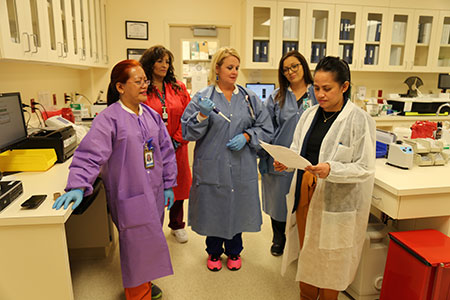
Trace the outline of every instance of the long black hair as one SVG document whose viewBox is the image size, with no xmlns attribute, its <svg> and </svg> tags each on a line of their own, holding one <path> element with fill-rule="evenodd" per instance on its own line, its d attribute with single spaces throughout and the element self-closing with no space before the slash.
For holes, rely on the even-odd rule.
<svg viewBox="0 0 450 300">
<path fill-rule="evenodd" d="M 148 87 L 148 93 L 156 93 L 156 90 L 153 84 L 153 71 L 154 65 L 159 59 L 163 59 L 167 53 L 169 60 L 169 67 L 167 71 L 166 75 L 163 80 L 164 83 L 170 83 L 174 89 L 175 93 L 182 90 L 180 86 L 177 82 L 176 77 L 174 73 L 174 66 L 173 68 L 174 57 L 170 50 L 161 45 L 155 45 L 145 51 L 141 57 L 139 62 L 140 62 L 148 79 L 151 81 Z"/>
<path fill-rule="evenodd" d="M 350 84 L 351 82 L 351 74 L 350 69 L 348 63 L 344 60 L 338 57 L 328 56 L 320 60 L 316 67 L 314 72 L 323 71 L 330 72 L 334 74 L 334 80 L 342 86 L 347 80 L 349 82 L 349 86 L 347 90 L 343 95 L 345 100 L 347 100 L 350 98 L 351 88 Z"/>
<path fill-rule="evenodd" d="M 304 56 L 296 50 L 293 50 L 286 53 L 281 59 L 279 63 L 278 73 L 279 87 L 279 91 L 274 100 L 279 102 L 280 107 L 283 107 L 285 100 L 285 96 L 287 93 L 287 88 L 289 87 L 290 83 L 284 74 L 283 70 L 283 66 L 284 62 L 287 58 L 292 56 L 298 59 L 303 69 L 303 79 L 306 85 L 313 83 L 313 78 L 310 69 L 306 60 Z"/>
<path fill-rule="evenodd" d="M 108 87 L 107 96 L 107 104 L 108 106 L 118 101 L 121 96 L 117 90 L 116 85 L 118 82 L 122 83 L 126 83 L 129 78 L 129 70 L 134 67 L 141 67 L 141 65 L 138 61 L 134 60 L 123 60 L 115 65 L 111 71 L 110 82 Z"/>
</svg>

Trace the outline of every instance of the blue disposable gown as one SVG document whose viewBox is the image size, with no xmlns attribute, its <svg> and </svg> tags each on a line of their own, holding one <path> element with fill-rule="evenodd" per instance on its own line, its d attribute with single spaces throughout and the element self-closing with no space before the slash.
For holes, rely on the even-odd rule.
<svg viewBox="0 0 450 300">
<path fill-rule="evenodd" d="M 260 156 L 260 160 L 265 160 L 269 171 L 262 176 L 262 201 L 263 211 L 269 215 L 274 219 L 281 222 L 286 222 L 287 211 L 286 204 L 286 195 L 288 194 L 293 174 L 292 172 L 278 172 L 274 171 L 273 162 L 273 158 L 266 153 Z M 264 103 L 269 113 L 273 123 L 274 129 L 272 144 L 290 147 L 296 126 L 304 110 L 303 103 L 298 108 L 296 96 L 289 87 L 286 92 L 285 101 L 282 109 L 277 101 L 275 101 L 275 97 L 280 89 L 275 90 L 270 96 L 268 100 Z M 317 104 L 314 92 L 314 88 L 311 84 L 307 89 L 308 97 L 307 103 L 310 106 Z"/>
<path fill-rule="evenodd" d="M 164 215 L 164 189 L 175 186 L 177 177 L 175 154 L 170 137 L 160 116 L 154 111 L 145 105 L 141 105 L 141 114 L 138 116 L 127 109 L 120 102 L 116 102 L 107 108 L 94 119 L 91 129 L 82 141 L 75 152 L 70 169 L 66 190 L 77 188 L 85 188 L 85 195 L 92 193 L 92 185 L 100 171 L 105 186 L 108 204 L 112 218 L 119 231 L 120 255 L 123 284 L 125 288 L 133 287 L 173 273 L 167 244 L 162 229 L 162 223 Z M 144 142 L 153 139 L 155 167 L 151 169 L 145 169 L 144 162 Z"/>
<path fill-rule="evenodd" d="M 184 140 L 197 141 L 194 152 L 193 175 L 193 182 L 190 193 L 188 223 L 194 231 L 201 235 L 218 237 L 230 239 L 239 232 L 256 232 L 260 230 L 262 220 L 258 189 L 258 182 L 256 160 L 256 151 L 260 149 L 259 140 L 270 142 L 273 128 L 269 115 L 262 103 L 255 93 L 241 87 L 236 87 L 230 102 L 225 97 L 218 87 L 209 86 L 196 94 L 187 107 L 182 117 L 182 124 L 183 136 Z M 198 123 L 197 116 L 199 112 L 198 100 L 202 97 L 209 97 L 220 111 L 231 119 L 231 124 L 213 112 L 206 120 Z M 251 137 L 250 141 L 239 151 L 232 151 L 227 148 L 226 143 L 236 135 L 245 132 Z M 251 103 L 251 107 L 255 113 L 253 119 L 251 113 L 246 97 Z"/>
</svg>

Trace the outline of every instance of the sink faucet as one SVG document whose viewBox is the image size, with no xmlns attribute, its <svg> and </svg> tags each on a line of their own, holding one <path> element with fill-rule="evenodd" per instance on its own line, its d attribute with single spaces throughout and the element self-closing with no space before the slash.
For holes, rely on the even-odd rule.
<svg viewBox="0 0 450 300">
<path fill-rule="evenodd" d="M 436 116 L 439 116 L 440 112 L 442 108 L 448 106 L 446 107 L 450 107 L 450 103 L 445 103 L 441 105 L 440 105 L 436 112 Z"/>
</svg>

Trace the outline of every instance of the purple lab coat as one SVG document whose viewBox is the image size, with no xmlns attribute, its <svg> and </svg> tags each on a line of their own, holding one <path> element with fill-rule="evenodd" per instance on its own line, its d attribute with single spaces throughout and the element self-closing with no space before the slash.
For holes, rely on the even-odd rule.
<svg viewBox="0 0 450 300">
<path fill-rule="evenodd" d="M 84 196 L 92 193 L 92 185 L 100 171 L 106 190 L 108 203 L 113 221 L 119 230 L 120 252 L 123 286 L 127 288 L 134 287 L 161 277 L 173 274 L 168 247 L 162 228 L 162 223 L 164 216 L 164 189 L 176 186 L 177 172 L 175 154 L 170 137 L 160 116 L 150 108 L 145 105 L 141 105 L 142 114 L 138 116 L 130 111 L 125 110 L 121 103 L 117 102 L 107 108 L 94 119 L 91 129 L 81 142 L 75 153 L 71 164 L 66 190 L 77 188 L 85 188 Z M 155 166 L 151 169 L 145 169 L 144 162 L 144 143 L 153 137 L 154 158 Z"/>
</svg>

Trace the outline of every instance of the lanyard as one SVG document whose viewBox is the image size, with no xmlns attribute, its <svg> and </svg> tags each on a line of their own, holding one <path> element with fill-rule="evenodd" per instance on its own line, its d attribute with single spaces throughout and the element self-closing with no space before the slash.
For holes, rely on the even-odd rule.
<svg viewBox="0 0 450 300">
<path fill-rule="evenodd" d="M 160 93 L 156 89 L 156 93 L 161 103 L 162 107 L 162 118 L 166 126 L 169 124 L 167 123 L 168 117 L 167 108 L 165 104 L 166 94 L 165 85 L 163 81 L 163 87 L 162 97 L 161 98 Z"/>
<path fill-rule="evenodd" d="M 162 106 L 165 107 L 165 102 L 166 96 L 165 85 L 163 82 L 163 90 L 161 94 L 162 94 L 162 98 L 161 96 L 157 89 L 156 88 L 156 93 L 160 101 Z"/>
</svg>

